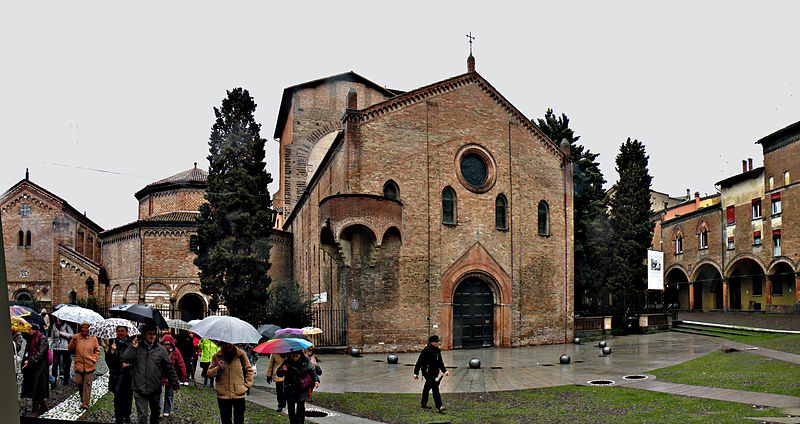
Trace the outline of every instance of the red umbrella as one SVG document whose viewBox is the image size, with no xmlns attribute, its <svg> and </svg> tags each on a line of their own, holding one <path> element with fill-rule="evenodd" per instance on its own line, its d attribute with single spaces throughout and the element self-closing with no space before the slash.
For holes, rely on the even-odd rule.
<svg viewBox="0 0 800 424">
<path fill-rule="evenodd" d="M 302 339 L 292 338 L 285 338 L 283 339 L 274 339 L 260 344 L 253 349 L 255 352 L 264 354 L 275 353 L 285 353 L 295 351 L 300 351 L 313 345 L 311 342 Z"/>
</svg>

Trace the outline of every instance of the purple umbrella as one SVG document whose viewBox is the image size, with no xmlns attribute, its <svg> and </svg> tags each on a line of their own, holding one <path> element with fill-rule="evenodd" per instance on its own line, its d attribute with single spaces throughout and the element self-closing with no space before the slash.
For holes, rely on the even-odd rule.
<svg viewBox="0 0 800 424">
<path fill-rule="evenodd" d="M 287 333 L 302 335 L 303 334 L 303 330 L 302 329 L 294 328 L 286 328 L 275 331 L 275 335 L 277 335 Z"/>
</svg>

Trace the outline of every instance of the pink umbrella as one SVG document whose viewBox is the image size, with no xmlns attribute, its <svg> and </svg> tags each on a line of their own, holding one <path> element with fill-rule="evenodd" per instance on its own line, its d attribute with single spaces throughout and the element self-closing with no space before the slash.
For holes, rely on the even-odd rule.
<svg viewBox="0 0 800 424">
<path fill-rule="evenodd" d="M 303 334 L 303 330 L 302 329 L 294 328 L 286 328 L 275 331 L 275 335 L 287 333 L 302 335 Z"/>
</svg>

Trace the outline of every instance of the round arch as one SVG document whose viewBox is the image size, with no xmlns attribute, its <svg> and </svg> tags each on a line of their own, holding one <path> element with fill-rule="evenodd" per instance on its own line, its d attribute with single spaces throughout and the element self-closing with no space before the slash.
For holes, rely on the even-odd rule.
<svg viewBox="0 0 800 424">
<path fill-rule="evenodd" d="M 724 286 L 720 269 L 714 261 L 709 260 L 705 260 L 695 266 L 693 270 L 691 279 L 692 287 L 693 309 L 716 309 L 720 310 L 725 309 L 726 296 L 724 292 Z"/>
<path fill-rule="evenodd" d="M 177 305 L 180 312 L 180 319 L 187 322 L 196 319 L 203 319 L 205 315 L 205 311 L 207 310 L 207 304 L 205 298 L 198 293 L 190 292 L 185 294 L 178 300 Z"/>
<path fill-rule="evenodd" d="M 33 294 L 28 290 L 26 289 L 19 289 L 14 293 L 13 297 L 15 301 L 22 302 L 29 302 L 33 300 L 34 298 Z"/>
<path fill-rule="evenodd" d="M 767 267 L 766 267 L 761 259 L 754 255 L 745 253 L 736 256 L 730 261 L 726 268 L 725 277 L 728 278 L 732 275 L 732 272 L 737 265 L 741 262 L 745 260 L 750 260 L 756 263 L 760 268 L 762 273 L 766 274 Z"/>
<path fill-rule="evenodd" d="M 766 274 L 770 275 L 775 274 L 777 268 L 779 264 L 786 264 L 792 271 L 797 272 L 795 271 L 800 264 L 796 265 L 792 262 L 790 258 L 783 256 L 779 257 L 775 257 L 766 267 L 767 271 Z"/>
<path fill-rule="evenodd" d="M 689 309 L 689 285 L 688 272 L 679 264 L 674 264 L 665 270 L 664 293 L 663 300 L 670 308 Z"/>
<path fill-rule="evenodd" d="M 707 265 L 713 267 L 720 276 L 724 275 L 722 269 L 717 262 L 711 259 L 704 259 L 695 264 L 692 270 L 690 280 L 692 282 L 696 280 L 698 274 L 703 266 Z"/>
<path fill-rule="evenodd" d="M 454 348 L 471 348 L 490 347 L 494 346 L 494 336 L 495 306 L 500 302 L 496 301 L 500 295 L 499 287 L 491 276 L 480 272 L 472 272 L 463 276 L 455 286 L 452 298 L 452 312 L 453 316 L 452 337 Z"/>
<path fill-rule="evenodd" d="M 756 256 L 749 254 L 740 254 L 733 258 L 726 270 L 726 278 L 728 282 L 729 300 L 729 308 L 732 310 L 762 310 L 766 307 L 768 300 L 766 278 L 766 268 L 761 260 Z"/>
</svg>

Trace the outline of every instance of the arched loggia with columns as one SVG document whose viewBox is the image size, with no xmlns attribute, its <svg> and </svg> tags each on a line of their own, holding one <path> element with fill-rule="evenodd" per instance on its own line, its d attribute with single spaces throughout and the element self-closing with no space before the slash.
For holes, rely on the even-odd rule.
<svg viewBox="0 0 800 424">
<path fill-rule="evenodd" d="M 693 269 L 691 280 L 691 287 L 689 291 L 690 309 L 700 310 L 707 309 L 726 309 L 726 287 L 723 281 L 719 266 L 713 261 L 708 260 L 700 263 Z"/>
<path fill-rule="evenodd" d="M 766 286 L 765 267 L 759 258 L 748 254 L 736 256 L 729 264 L 725 273 L 729 296 L 728 307 L 731 310 L 764 310 L 768 300 L 765 294 L 768 291 Z"/>
</svg>

